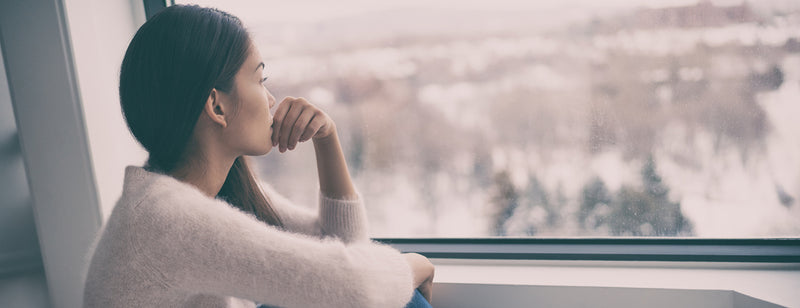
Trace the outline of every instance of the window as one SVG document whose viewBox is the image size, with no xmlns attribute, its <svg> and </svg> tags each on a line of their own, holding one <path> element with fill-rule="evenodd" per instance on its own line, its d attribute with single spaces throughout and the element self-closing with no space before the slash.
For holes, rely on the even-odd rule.
<svg viewBox="0 0 800 308">
<path fill-rule="evenodd" d="M 501 0 L 465 3 L 461 1 L 239 1 L 186 1 L 220 8 L 240 17 L 250 29 L 266 64 L 267 86 L 279 102 L 284 96 L 303 96 L 324 109 L 336 121 L 352 175 L 367 204 L 373 237 L 594 237 L 617 236 L 742 237 L 797 237 L 800 233 L 800 128 L 800 104 L 800 1 L 723 2 L 719 1 L 564 1 L 557 3 Z M 314 148 L 308 143 L 287 154 L 275 151 L 257 159 L 260 175 L 298 204 L 316 204 Z"/>
</svg>

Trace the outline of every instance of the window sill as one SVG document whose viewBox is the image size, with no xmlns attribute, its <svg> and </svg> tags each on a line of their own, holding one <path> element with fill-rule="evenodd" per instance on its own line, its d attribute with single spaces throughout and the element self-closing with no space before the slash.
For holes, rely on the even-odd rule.
<svg viewBox="0 0 800 308">
<path fill-rule="evenodd" d="M 494 285 L 464 284 L 447 283 L 435 286 L 437 294 L 434 298 L 433 306 L 438 308 L 461 307 L 493 307 L 500 306 L 509 308 L 528 307 L 535 303 L 536 307 L 553 307 L 557 308 L 574 307 L 650 307 L 654 308 L 691 307 L 727 307 L 770 308 L 782 306 L 745 295 L 733 291 L 719 290 L 658 289 L 636 288 L 547 286 Z"/>
<path fill-rule="evenodd" d="M 531 302 L 550 307 L 584 307 L 589 306 L 602 307 L 751 307 L 800 306 L 800 296 L 796 292 L 800 287 L 800 263 L 647 262 L 643 261 L 563 261 L 541 260 L 430 259 L 436 267 L 433 306 L 441 308 L 452 307 L 481 307 L 486 306 L 529 307 Z M 676 304 L 675 300 L 697 300 L 698 305 L 680 303 Z"/>
</svg>

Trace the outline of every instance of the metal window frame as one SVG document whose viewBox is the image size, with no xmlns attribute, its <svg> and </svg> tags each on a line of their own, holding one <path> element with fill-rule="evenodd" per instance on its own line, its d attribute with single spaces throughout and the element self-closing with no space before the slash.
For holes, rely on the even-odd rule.
<svg viewBox="0 0 800 308">
<path fill-rule="evenodd" d="M 727 239 L 679 238 L 374 238 L 373 240 L 390 245 L 404 252 L 416 252 L 431 258 L 482 259 L 571 260 L 620 261 L 678 261 L 701 262 L 759 262 L 800 263 L 800 238 Z M 147 19 L 168 5 L 174 5 L 174 0 L 143 0 Z"/>
<path fill-rule="evenodd" d="M 162 9 L 166 8 L 167 6 L 174 5 L 174 0 L 143 0 L 145 12 L 146 19 L 150 19 L 154 15 Z"/>
<path fill-rule="evenodd" d="M 733 262 L 800 263 L 800 238 L 726 239 L 692 238 L 374 238 L 375 241 L 390 245 L 404 252 L 416 252 L 430 258 L 474 259 L 539 260 L 581 260 L 604 261 L 674 261 L 697 262 Z"/>
</svg>

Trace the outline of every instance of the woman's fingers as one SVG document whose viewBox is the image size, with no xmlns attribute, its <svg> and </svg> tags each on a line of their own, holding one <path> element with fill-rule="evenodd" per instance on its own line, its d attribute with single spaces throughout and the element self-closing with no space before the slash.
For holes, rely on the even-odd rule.
<svg viewBox="0 0 800 308">
<path fill-rule="evenodd" d="M 316 137 L 320 137 L 330 135 L 333 123 L 326 114 L 303 98 L 299 98 L 287 97 L 279 104 L 273 116 L 273 132 L 271 137 L 273 146 L 277 146 L 281 153 L 295 148 L 298 142 L 303 142 Z"/>
<path fill-rule="evenodd" d="M 423 296 L 428 302 L 428 303 L 432 303 L 432 284 L 433 286 L 432 279 L 431 279 L 422 284 L 418 289 Z"/>
<path fill-rule="evenodd" d="M 285 118 L 290 108 L 291 102 L 296 99 L 292 97 L 286 97 L 278 106 L 273 116 L 273 129 L 272 140 L 273 146 L 278 146 L 279 138 L 284 121 Z"/>
<path fill-rule="evenodd" d="M 305 135 L 308 130 L 309 125 L 316 112 L 311 108 L 305 108 L 299 116 L 292 127 L 291 131 L 288 138 L 287 147 L 290 151 L 294 149 L 298 141 L 300 141 L 301 135 Z"/>
<path fill-rule="evenodd" d="M 284 152 L 288 147 L 289 137 L 299 117 L 303 111 L 304 107 L 302 104 L 297 101 L 293 101 L 288 105 L 290 105 L 289 109 L 286 114 L 282 121 L 280 131 L 278 137 L 278 144 L 280 152 Z"/>
<path fill-rule="evenodd" d="M 432 303 L 432 295 L 433 281 L 435 273 L 435 269 L 431 267 L 428 278 L 421 284 L 419 288 L 420 292 L 426 299 L 429 303 Z"/>
<path fill-rule="evenodd" d="M 320 112 L 316 112 L 314 116 L 303 133 L 300 137 L 300 142 L 306 141 L 310 139 L 326 124 L 326 120 L 324 116 Z"/>
</svg>

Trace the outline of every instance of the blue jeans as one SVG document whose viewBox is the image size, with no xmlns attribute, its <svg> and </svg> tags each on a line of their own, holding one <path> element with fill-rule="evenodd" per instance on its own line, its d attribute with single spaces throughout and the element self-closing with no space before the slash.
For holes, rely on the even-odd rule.
<svg viewBox="0 0 800 308">
<path fill-rule="evenodd" d="M 418 290 L 415 289 L 414 294 L 411 300 L 405 307 L 406 308 L 432 308 L 432 307 Z M 264 304 L 261 304 L 256 307 L 259 308 L 269 308 L 272 306 L 268 306 Z"/>
<path fill-rule="evenodd" d="M 419 290 L 415 289 L 414 294 L 411 300 L 405 307 L 406 308 L 432 308 L 431 304 L 425 299 Z"/>
</svg>

